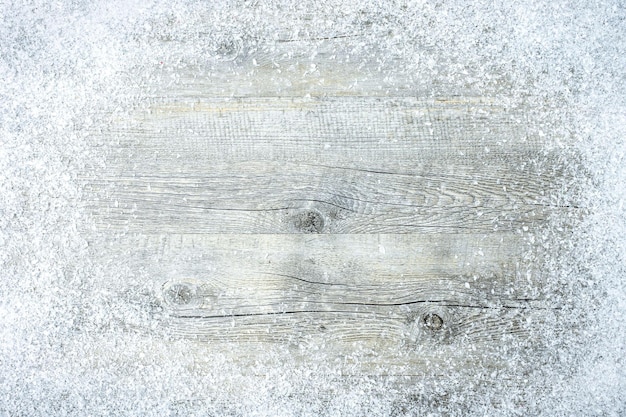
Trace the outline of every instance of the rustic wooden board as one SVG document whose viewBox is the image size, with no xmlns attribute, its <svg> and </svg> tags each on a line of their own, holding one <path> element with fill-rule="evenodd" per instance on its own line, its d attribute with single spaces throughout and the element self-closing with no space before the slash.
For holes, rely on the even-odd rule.
<svg viewBox="0 0 626 417">
<path fill-rule="evenodd" d="M 429 101 L 359 97 L 313 100 L 259 99 L 161 103 L 117 121 L 108 130 L 92 137 L 94 144 L 106 146 L 110 155 L 107 167 L 87 183 L 93 197 L 86 199 L 99 224 L 109 228 L 147 233 L 172 232 L 237 233 L 427 233 L 525 229 L 553 214 L 566 215 L 572 204 L 552 201 L 560 186 L 554 171 L 536 164 L 550 159 L 540 154 L 542 140 L 528 133 L 523 106 L 512 107 L 477 99 Z"/>
<path fill-rule="evenodd" d="M 112 263 L 123 261 L 137 271 L 145 271 L 155 287 L 180 283 L 189 287 L 189 297 L 174 307 L 188 311 L 198 308 L 203 315 L 219 315 L 277 313 L 282 310 L 305 309 L 309 304 L 325 309 L 337 304 L 359 306 L 378 305 L 395 306 L 425 303 L 461 304 L 477 308 L 496 306 L 506 308 L 528 308 L 538 297 L 531 284 L 542 279 L 539 268 L 521 262 L 527 251 L 523 237 L 516 233 L 502 233 L 423 235 L 412 234 L 302 235 L 175 234 L 118 236 L 90 244 L 95 256 Z"/>
<path fill-rule="evenodd" d="M 150 313 L 160 317 L 159 336 L 191 338 L 211 347 L 200 356 L 229 355 L 237 345 L 237 354 L 230 360 L 250 365 L 269 360 L 266 355 L 277 350 L 293 360 L 295 353 L 285 347 L 299 346 L 300 365 L 327 363 L 353 357 L 351 372 L 366 372 L 371 375 L 378 368 L 392 374 L 418 373 L 435 358 L 424 357 L 420 350 L 435 343 L 438 361 L 452 361 L 456 367 L 468 360 L 464 348 L 471 347 L 473 360 L 490 358 L 491 367 L 504 366 L 506 359 L 489 352 L 508 346 L 538 348 L 543 344 L 532 335 L 554 322 L 556 307 L 541 291 L 542 274 L 538 266 L 524 261 L 529 252 L 523 236 L 512 232 L 464 234 L 343 234 L 311 235 L 307 234 L 263 235 L 185 234 L 113 235 L 105 241 L 90 241 L 94 256 L 104 263 L 121 263 L 140 274 L 156 309 Z M 126 292 L 127 297 L 143 290 L 112 281 L 108 286 L 112 293 Z M 426 328 L 426 322 L 430 314 L 437 314 L 444 321 L 445 330 Z M 138 332 L 152 334 L 154 329 L 139 328 Z M 378 352 L 373 358 L 363 354 L 371 351 Z M 257 353 L 241 356 L 241 350 Z"/>
<path fill-rule="evenodd" d="M 532 131 L 528 107 L 510 100 L 492 100 L 484 98 L 461 98 L 430 100 L 406 98 L 336 97 L 312 98 L 283 98 L 191 99 L 175 96 L 168 99 L 155 99 L 149 106 L 131 114 L 129 118 L 119 119 L 101 135 L 92 135 L 93 145 L 114 144 L 123 157 L 142 151 L 142 158 L 185 161 L 198 158 L 206 160 L 291 160 L 327 163 L 352 162 L 371 167 L 371 163 L 416 162 L 453 159 L 461 162 L 466 158 L 528 155 L 541 149 L 544 141 Z"/>
<path fill-rule="evenodd" d="M 89 205 L 101 227 L 149 233 L 175 232 L 236 233 L 448 233 L 526 229 L 555 213 L 566 214 L 571 208 L 549 203 L 549 196 L 557 192 L 550 176 L 523 169 L 511 172 L 502 164 L 481 167 L 433 165 L 399 173 L 329 166 L 306 163 L 254 162 L 241 163 L 212 163 L 209 172 L 200 165 L 183 164 L 179 170 L 170 162 L 152 168 L 124 167 L 119 170 L 108 168 L 106 174 L 89 182 L 89 189 L 95 194 Z"/>
<path fill-rule="evenodd" d="M 415 98 L 409 84 L 335 58 L 331 47 L 315 58 L 316 66 L 303 59 L 305 47 L 285 42 L 283 50 L 239 52 L 210 64 L 194 63 L 138 87 L 147 98 L 124 114 L 110 117 L 88 138 L 95 151 L 107 156 L 105 165 L 83 172 L 85 209 L 90 213 L 94 228 L 86 231 L 93 257 L 104 265 L 122 265 L 136 277 L 131 285 L 119 278 L 97 285 L 129 304 L 138 296 L 151 325 L 123 316 L 122 327 L 149 339 L 192 341 L 196 345 L 194 364 L 206 371 L 218 360 L 233 365 L 240 373 L 257 376 L 281 369 L 307 368 L 313 373 L 386 378 L 449 375 L 459 371 L 481 385 L 498 372 L 516 366 L 521 376 L 505 382 L 519 385 L 534 360 L 539 362 L 549 334 L 558 334 L 559 307 L 543 286 L 545 278 L 535 238 L 552 218 L 578 218 L 581 210 L 573 200 L 561 198 L 566 175 L 559 154 L 546 151 L 543 121 L 529 98 L 463 95 Z"/>
<path fill-rule="evenodd" d="M 214 52 L 202 54 L 198 50 L 188 51 L 190 41 L 186 39 L 158 39 L 173 54 L 176 64 L 162 60 L 159 67 L 153 70 L 148 78 L 138 79 L 129 75 L 128 86 L 141 92 L 142 96 L 158 98 L 184 97 L 188 99 L 224 98 L 329 97 L 446 97 L 450 99 L 473 97 L 487 98 L 486 92 L 505 91 L 511 87 L 507 82 L 506 76 L 497 77 L 497 84 L 488 82 L 478 91 L 470 85 L 460 85 L 450 80 L 452 68 L 435 60 L 429 63 L 429 72 L 418 77 L 412 77 L 414 70 L 412 63 L 406 61 L 406 56 L 390 54 L 390 50 L 370 42 L 364 46 L 362 33 L 342 34 L 294 39 L 289 29 L 283 34 L 273 34 L 272 39 L 257 39 L 249 46 L 242 40 L 222 33 L 224 39 Z M 424 46 L 424 53 L 441 55 L 432 45 Z M 382 62 L 380 56 L 386 56 Z"/>
<path fill-rule="evenodd" d="M 242 367 L 242 372 L 257 372 L 259 363 L 276 366 L 306 366 L 353 375 L 415 375 L 451 363 L 457 371 L 466 368 L 469 360 L 497 370 L 508 363 L 496 354 L 505 346 L 525 347 L 527 355 L 542 347 L 538 332 L 555 321 L 555 308 L 537 292 L 540 271 L 519 263 L 524 251 L 521 237 L 513 233 L 465 234 L 458 235 L 374 234 L 287 235 L 183 234 L 119 236 L 90 244 L 103 264 L 125 262 L 130 270 L 139 271 L 144 278 L 141 288 L 124 288 L 124 284 L 109 282 L 109 290 L 131 300 L 144 290 L 153 301 L 150 313 L 157 317 L 158 327 L 134 329 L 153 337 L 184 338 L 195 340 L 201 345 L 197 364 L 210 363 L 216 355 Z"/>
</svg>

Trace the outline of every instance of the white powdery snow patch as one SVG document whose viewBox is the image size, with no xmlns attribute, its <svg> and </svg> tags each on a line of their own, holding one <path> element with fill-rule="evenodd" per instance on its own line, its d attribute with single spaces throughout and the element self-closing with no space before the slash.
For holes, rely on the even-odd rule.
<svg viewBox="0 0 626 417">
<path fill-rule="evenodd" d="M 133 416 L 284 415 L 495 415 L 625 415 L 626 380 L 626 80 L 626 12 L 621 1 L 590 2 L 528 1 L 511 4 L 415 1 L 348 2 L 242 1 L 34 1 L 0 1 L 0 260 L 0 416 L 125 415 Z M 489 95 L 532 96 L 548 122 L 551 149 L 560 149 L 576 183 L 564 185 L 563 198 L 571 189 L 589 213 L 568 237 L 557 233 L 558 224 L 543 237 L 549 248 L 562 247 L 550 262 L 552 285 L 562 290 L 565 324 L 581 324 L 580 330 L 554 342 L 554 358 L 515 391 L 466 385 L 462 374 L 405 390 L 367 377 L 339 383 L 336 375 L 319 376 L 307 369 L 259 369 L 264 378 L 247 377 L 225 359 L 214 356 L 212 373 L 196 369 L 193 344 L 148 337 L 119 323 L 141 328 L 158 327 L 160 310 L 152 304 L 142 271 L 131 271 L 124 265 L 99 265 L 80 231 L 91 227 L 80 201 L 84 174 L 106 163 L 105 157 L 87 146 L 87 132 L 98 128 L 102 115 L 125 111 L 148 100 L 150 83 L 158 76 L 175 83 L 177 71 L 187 65 L 199 66 L 241 51 L 254 50 L 259 39 L 320 38 L 330 36 L 358 36 L 347 59 L 367 61 L 367 65 L 409 83 L 419 94 L 435 96 L 447 91 Z M 139 289 L 124 299 L 97 284 L 108 281 Z M 512 379 L 514 367 L 493 378 Z M 238 386 L 237 393 L 220 389 L 223 385 Z M 309 54 L 315 61 L 315 44 Z"/>
</svg>

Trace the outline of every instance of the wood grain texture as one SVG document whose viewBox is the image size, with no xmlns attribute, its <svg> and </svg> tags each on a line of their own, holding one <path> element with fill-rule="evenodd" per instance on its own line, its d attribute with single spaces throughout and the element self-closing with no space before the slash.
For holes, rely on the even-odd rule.
<svg viewBox="0 0 626 417">
<path fill-rule="evenodd" d="M 371 375 L 382 369 L 389 374 L 417 374 L 432 363 L 451 364 L 460 369 L 470 361 L 483 361 L 494 369 L 506 365 L 506 358 L 493 353 L 504 348 L 542 349 L 542 340 L 538 335 L 557 319 L 559 306 L 552 305 L 541 291 L 541 271 L 520 262 L 527 255 L 522 236 L 511 233 L 450 235 L 378 234 L 342 235 L 229 235 L 179 234 L 119 236 L 89 243 L 93 252 L 104 264 L 124 262 L 130 271 L 140 275 L 143 289 L 130 287 L 123 282 L 102 284 L 113 293 L 149 291 L 147 297 L 153 300 L 150 314 L 160 317 L 158 328 L 129 326 L 139 332 L 161 337 L 192 339 L 203 345 L 204 356 L 217 355 L 250 370 L 253 365 L 289 362 L 299 366 L 326 366 L 339 372 Z M 441 321 L 433 326 L 427 320 L 434 314 Z"/>
<path fill-rule="evenodd" d="M 178 234 L 117 236 L 90 243 L 94 256 L 99 256 L 103 262 L 117 263 L 122 258 L 132 271 L 143 271 L 154 287 L 161 291 L 166 283 L 188 283 L 194 295 L 176 307 L 188 311 L 199 308 L 204 315 L 231 315 L 239 313 L 277 313 L 310 305 L 321 309 L 340 304 L 369 307 L 379 304 L 391 306 L 429 302 L 468 305 L 472 307 L 502 307 L 521 308 L 533 305 L 541 306 L 541 296 L 537 291 L 541 278 L 541 271 L 537 266 L 520 263 L 522 259 L 534 256 L 524 236 L 503 232 L 486 234 L 406 235 L 389 234 L 325 235 L 228 235 Z"/>
<path fill-rule="evenodd" d="M 528 230 L 552 215 L 575 215 L 576 208 L 563 202 L 556 204 L 552 198 L 559 190 L 551 175 L 519 167 L 512 169 L 502 164 L 463 166 L 434 164 L 401 172 L 368 170 L 303 163 L 285 163 L 252 161 L 244 163 L 213 163 L 208 171 L 197 165 L 186 164 L 177 168 L 175 164 L 165 163 L 141 171 L 128 167 L 119 169 L 107 168 L 107 174 L 88 180 L 89 200 L 87 206 L 101 229 L 137 231 L 143 233 L 346 233 L 447 233 L 508 230 Z"/>
<path fill-rule="evenodd" d="M 295 39 L 288 29 L 284 34 L 273 34 L 274 39 L 257 39 L 250 45 L 237 38 L 224 38 L 212 54 L 191 53 L 187 56 L 178 58 L 176 63 L 166 62 L 151 70 L 148 77 L 128 77 L 129 87 L 141 92 L 145 96 L 156 98 L 183 97 L 187 99 L 223 98 L 294 97 L 455 97 L 496 96 L 495 92 L 505 92 L 511 87 L 506 76 L 484 82 L 480 89 L 470 84 L 460 85 L 451 80 L 454 75 L 451 67 L 431 60 L 427 72 L 415 77 L 415 64 L 407 61 L 402 54 L 390 54 L 390 50 L 368 40 L 367 53 L 359 53 L 355 44 L 363 41 L 360 33 L 333 34 Z M 159 42 L 169 50 L 185 50 L 186 40 L 160 38 Z M 431 46 L 424 46 L 423 53 L 436 54 Z M 378 58 L 382 55 L 386 56 L 384 63 Z"/>
<path fill-rule="evenodd" d="M 391 377 L 398 376 L 444 376 L 463 371 L 473 383 L 489 383 L 490 376 L 515 365 L 526 371 L 545 349 L 548 335 L 559 335 L 558 318 L 561 310 L 544 287 L 546 278 L 536 237 L 553 217 L 577 219 L 583 211 L 573 198 L 563 198 L 564 172 L 560 153 L 546 151 L 545 122 L 531 98 L 482 96 L 437 85 L 424 94 L 399 73 L 390 75 L 348 62 L 349 39 L 319 39 L 319 55 L 307 58 L 307 43 L 278 42 L 275 49 L 240 50 L 236 42 L 227 46 L 221 59 L 190 63 L 159 72 L 139 87 L 145 100 L 125 114 L 105 117 L 107 125 L 89 133 L 91 150 L 104 156 L 107 163 L 83 174 L 84 207 L 94 224 L 88 232 L 91 253 L 102 265 L 125 270 L 132 280 L 120 275 L 97 285 L 149 321 L 126 316 L 118 318 L 124 330 L 174 343 L 182 339 L 193 342 L 197 367 L 204 373 L 217 362 L 230 364 L 243 374 L 257 376 L 302 367 L 320 375 Z"/>
<path fill-rule="evenodd" d="M 115 120 L 108 130 L 92 133 L 91 142 L 94 146 L 108 145 L 113 152 L 110 157 L 113 161 L 120 159 L 141 165 L 143 159 L 163 161 L 226 161 L 271 160 L 315 162 L 334 165 L 348 162 L 371 168 L 381 163 L 410 162 L 446 161 L 461 162 L 478 159 L 532 155 L 541 150 L 544 141 L 535 133 L 537 121 L 529 120 L 530 111 L 520 102 L 479 98 L 424 100 L 409 98 L 333 97 L 304 99 L 273 97 L 275 98 L 205 99 L 184 100 L 161 99 L 121 120 Z"/>
<path fill-rule="evenodd" d="M 459 230 L 478 231 L 527 229 L 551 216 L 576 216 L 574 202 L 554 202 L 560 186 L 557 170 L 549 168 L 550 157 L 541 153 L 541 137 L 528 133 L 535 128 L 523 105 L 479 99 L 463 99 L 422 101 L 408 98 L 328 97 L 322 99 L 264 98 L 157 102 L 145 112 L 136 112 L 127 119 L 117 121 L 105 133 L 92 135 L 93 146 L 106 146 L 108 154 L 107 167 L 96 176 L 86 177 L 88 207 L 101 228 L 149 233 L 169 232 L 240 233 L 454 233 Z"/>
<path fill-rule="evenodd" d="M 180 316 L 169 319 L 166 324 L 168 333 L 175 338 L 186 338 L 211 346 L 212 354 L 228 355 L 230 362 L 249 368 L 258 362 L 307 365 L 318 370 L 325 368 L 346 375 L 370 375 L 375 374 L 396 375 L 412 375 L 430 372 L 429 367 L 445 367 L 449 370 L 457 370 L 478 364 L 496 370 L 507 366 L 507 361 L 502 356 L 502 350 L 520 351 L 527 349 L 525 354 L 541 352 L 542 340 L 533 333 L 555 321 L 554 311 L 542 312 L 535 310 L 479 310 L 459 307 L 446 309 L 445 317 L 450 318 L 441 330 L 433 331 L 425 328 L 422 323 L 424 312 L 433 310 L 441 314 L 442 306 L 404 312 L 389 310 L 376 313 L 316 312 L 304 312 L 296 314 L 284 314 L 279 317 L 269 315 L 236 317 L 219 320 L 213 318 Z"/>
</svg>

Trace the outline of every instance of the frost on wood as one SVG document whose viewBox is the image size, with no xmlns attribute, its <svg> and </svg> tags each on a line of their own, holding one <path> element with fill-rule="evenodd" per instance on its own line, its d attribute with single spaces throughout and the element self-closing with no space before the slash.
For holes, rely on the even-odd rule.
<svg viewBox="0 0 626 417">
<path fill-rule="evenodd" d="M 519 2 L 511 6 L 480 3 L 408 1 L 358 2 L 227 1 L 221 2 L 51 2 L 33 1 L 0 4 L 0 358 L 0 415 L 185 415 L 493 415 L 625 415 L 626 283 L 626 91 L 623 74 L 626 63 L 626 10 L 621 2 Z M 438 361 L 427 373 L 411 377 L 341 376 L 332 363 L 313 370 L 283 359 L 293 352 L 268 352 L 256 369 L 244 373 L 226 352 L 205 356 L 200 344 L 170 338 L 165 329 L 169 319 L 145 270 L 133 268 L 122 260 L 102 260 L 89 246 L 84 233 L 94 229 L 83 202 L 84 173 L 104 168 L 108 158 L 88 136 L 105 128 L 111 114 L 120 116 L 154 99 L 156 85 L 178 87 L 219 78 L 222 82 L 203 86 L 214 96 L 244 95 L 276 96 L 321 91 L 337 71 L 349 71 L 352 82 L 340 86 L 346 94 L 364 89 L 380 96 L 404 96 L 428 99 L 449 95 L 511 97 L 511 106 L 520 100 L 531 102 L 543 129 L 532 133 L 546 138 L 546 155 L 561 154 L 559 166 L 572 180 L 550 197 L 556 202 L 577 202 L 587 213 L 581 221 L 555 217 L 539 234 L 520 230 L 527 241 L 543 250 L 528 256 L 544 256 L 546 290 L 561 308 L 541 339 L 548 340 L 538 363 L 530 363 L 523 344 L 495 354 L 509 359 L 507 366 L 485 372 L 478 362 L 473 368 L 453 369 Z M 170 288 L 168 303 L 190 309 L 197 288 L 193 284 Z M 294 220 L 294 227 L 316 234 L 327 226 L 313 210 Z M 421 331 L 445 339 L 446 315 L 430 312 Z M 527 161 L 540 171 L 543 161 Z M 299 346 L 297 354 L 316 355 Z M 233 90 L 219 90 L 226 80 Z"/>
</svg>

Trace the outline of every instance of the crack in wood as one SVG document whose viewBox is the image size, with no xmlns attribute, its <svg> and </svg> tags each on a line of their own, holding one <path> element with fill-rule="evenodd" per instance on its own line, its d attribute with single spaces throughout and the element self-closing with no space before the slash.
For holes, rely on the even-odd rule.
<svg viewBox="0 0 626 417">
<path fill-rule="evenodd" d="M 505 305 L 493 306 L 488 306 L 448 303 L 444 300 L 421 300 L 417 301 L 398 303 L 332 303 L 335 305 L 351 305 L 369 307 L 390 307 L 407 306 L 419 304 L 431 304 L 438 307 L 461 308 L 488 310 L 500 310 L 504 309 L 513 310 L 560 310 L 563 308 L 558 306 L 546 307 L 516 306 Z M 285 310 L 287 311 L 255 313 L 239 313 L 220 315 L 187 315 L 173 314 L 172 317 L 179 318 L 204 319 L 210 319 L 236 317 L 251 317 L 302 314 L 324 314 L 328 313 L 335 314 L 355 314 L 360 315 L 374 313 L 370 311 L 336 310 Z M 308 302 L 311 304 L 322 304 L 324 303 Z"/>
<path fill-rule="evenodd" d="M 293 279 L 299 281 L 311 284 L 323 285 L 332 286 L 348 287 L 348 285 L 335 283 L 322 282 L 306 280 L 306 279 L 291 275 L 274 273 L 271 273 L 259 271 L 255 271 L 255 273 L 263 274 L 265 275 L 276 276 Z"/>
</svg>

